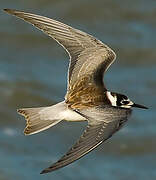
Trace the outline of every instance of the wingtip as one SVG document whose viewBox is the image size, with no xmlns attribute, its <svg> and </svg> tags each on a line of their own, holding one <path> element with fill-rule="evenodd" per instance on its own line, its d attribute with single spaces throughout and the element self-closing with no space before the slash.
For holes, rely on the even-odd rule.
<svg viewBox="0 0 156 180">
<path fill-rule="evenodd" d="M 10 13 L 14 10 L 6 8 L 2 10 L 6 11 L 4 12 Z"/>
<path fill-rule="evenodd" d="M 45 174 L 44 170 L 39 173 L 41 174 Z"/>
<path fill-rule="evenodd" d="M 41 171 L 40 174 L 44 174 L 44 171 Z"/>
<path fill-rule="evenodd" d="M 43 170 L 39 173 L 41 174 L 45 174 L 50 172 L 48 168 Z"/>
<path fill-rule="evenodd" d="M 2 10 L 7 12 L 9 9 L 7 8 L 5 8 Z"/>
<path fill-rule="evenodd" d="M 16 15 L 16 13 L 19 11 L 12 9 L 7 8 L 3 9 L 5 12 L 9 14 Z"/>
</svg>

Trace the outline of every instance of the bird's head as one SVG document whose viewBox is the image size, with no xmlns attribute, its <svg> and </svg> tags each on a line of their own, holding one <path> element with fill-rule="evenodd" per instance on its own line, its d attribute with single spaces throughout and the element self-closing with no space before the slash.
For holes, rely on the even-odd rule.
<svg viewBox="0 0 156 180">
<path fill-rule="evenodd" d="M 134 103 L 126 96 L 125 95 L 112 92 L 107 91 L 107 97 L 111 103 L 113 105 L 111 106 L 116 106 L 126 108 L 130 108 L 134 107 L 139 108 L 148 109 L 148 108 L 142 105 L 141 105 Z"/>
</svg>

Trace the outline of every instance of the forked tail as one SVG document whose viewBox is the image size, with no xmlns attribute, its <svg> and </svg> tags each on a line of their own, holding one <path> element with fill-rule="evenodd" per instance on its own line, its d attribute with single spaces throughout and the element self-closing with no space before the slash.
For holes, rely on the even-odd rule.
<svg viewBox="0 0 156 180">
<path fill-rule="evenodd" d="M 55 105 L 47 107 L 31 108 L 26 108 L 18 109 L 17 112 L 25 117 L 26 121 L 26 128 L 24 129 L 24 133 L 25 135 L 29 135 L 37 133 L 47 129 L 55 125 L 62 120 L 63 120 L 61 116 L 61 112 L 65 110 L 66 108 L 66 106 L 64 102 L 62 102 Z"/>
</svg>

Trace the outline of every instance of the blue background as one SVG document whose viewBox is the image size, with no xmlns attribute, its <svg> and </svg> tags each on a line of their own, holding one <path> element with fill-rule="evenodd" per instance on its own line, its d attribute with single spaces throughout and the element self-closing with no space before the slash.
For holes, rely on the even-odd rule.
<svg viewBox="0 0 156 180">
<path fill-rule="evenodd" d="M 117 53 L 117 60 L 111 67 L 105 77 L 105 82 L 108 89 L 112 91 L 123 93 L 128 95 L 131 100 L 149 107 L 149 110 L 143 110 L 135 109 L 132 116 L 122 130 L 115 135 L 108 141 L 80 160 L 64 168 L 52 173 L 45 175 L 39 175 L 40 171 L 50 165 L 61 157 L 79 137 L 87 123 L 68 123 L 64 122 L 48 130 L 32 136 L 24 136 L 22 132 L 25 125 L 24 118 L 16 114 L 16 109 L 20 107 L 34 107 L 51 105 L 63 100 L 66 90 L 66 79 L 68 64 L 68 55 L 55 41 L 25 22 L 0 11 L 0 115 L 0 180 L 46 180 L 54 179 L 61 180 L 104 180 L 141 180 L 156 180 L 156 110 L 156 36 L 156 0 L 94 0 L 30 0 L 1 0 L 0 5 L 0 9 L 7 8 L 11 8 L 30 12 L 50 17 L 61 21 L 91 34 L 98 38 L 111 47 Z"/>
</svg>

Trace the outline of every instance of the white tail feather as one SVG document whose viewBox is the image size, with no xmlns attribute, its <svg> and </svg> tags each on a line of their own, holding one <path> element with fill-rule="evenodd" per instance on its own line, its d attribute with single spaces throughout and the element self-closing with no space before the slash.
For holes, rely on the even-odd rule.
<svg viewBox="0 0 156 180">
<path fill-rule="evenodd" d="M 65 110 L 66 108 L 65 104 L 66 103 L 62 102 L 55 105 L 47 107 L 32 108 L 28 108 L 18 109 L 17 112 L 25 117 L 26 121 L 27 124 L 25 130 L 24 128 L 24 133 L 25 135 L 29 135 L 37 133 L 47 129 L 55 125 L 62 120 L 63 120 L 63 117 L 61 117 L 61 112 Z"/>
</svg>

